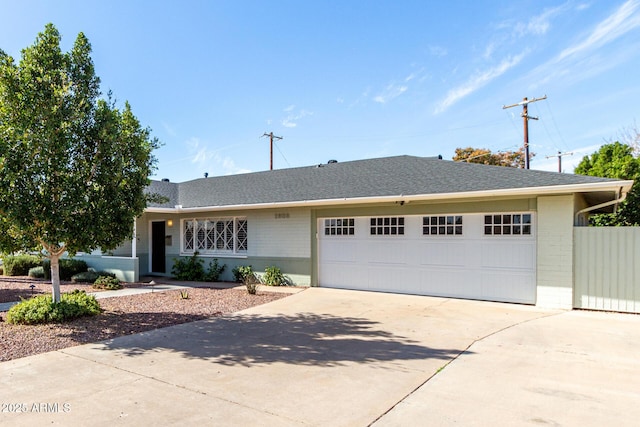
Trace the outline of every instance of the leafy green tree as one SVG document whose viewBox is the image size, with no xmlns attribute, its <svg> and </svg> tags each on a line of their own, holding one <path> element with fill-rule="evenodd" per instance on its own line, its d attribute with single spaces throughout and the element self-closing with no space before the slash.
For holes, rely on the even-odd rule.
<svg viewBox="0 0 640 427">
<path fill-rule="evenodd" d="M 516 151 L 502 151 L 494 153 L 489 149 L 481 148 L 465 147 L 467 148 L 456 148 L 453 160 L 456 161 L 508 167 L 523 168 L 525 167 L 525 155 L 523 147 Z M 536 155 L 534 153 L 530 153 L 530 158 Z"/>
<path fill-rule="evenodd" d="M 575 170 L 576 174 L 628 180 L 635 180 L 633 187 L 627 197 L 614 214 L 601 214 L 593 215 L 590 219 L 591 225 L 606 226 L 625 226 L 640 225 L 640 159 L 634 156 L 634 147 L 617 141 L 602 146 L 597 152 L 583 158 Z"/>
<path fill-rule="evenodd" d="M 0 251 L 42 248 L 51 261 L 52 290 L 54 301 L 60 301 L 59 257 L 65 252 L 88 251 L 100 247 L 108 251 L 132 236 L 134 218 L 141 215 L 146 205 L 145 189 L 156 161 L 152 153 L 159 145 L 157 139 L 150 137 L 150 129 L 142 128 L 127 102 L 122 110 L 115 107 L 110 95 L 106 99 L 100 98 L 100 79 L 95 75 L 90 43 L 82 32 L 78 35 L 70 52 L 62 53 L 60 46 L 61 36 L 52 24 L 48 24 L 33 45 L 24 49 L 19 64 L 0 49 L 0 234 Z"/>
</svg>

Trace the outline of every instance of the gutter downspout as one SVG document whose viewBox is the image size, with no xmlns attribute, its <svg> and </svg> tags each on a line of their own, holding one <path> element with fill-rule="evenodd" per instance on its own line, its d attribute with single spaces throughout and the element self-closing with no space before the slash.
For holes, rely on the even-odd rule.
<svg viewBox="0 0 640 427">
<path fill-rule="evenodd" d="M 626 198 L 629 192 L 622 192 L 622 186 L 619 191 L 620 196 L 613 200 L 608 202 L 603 203 L 582 209 L 575 213 L 575 217 L 574 224 L 578 222 L 580 215 L 601 208 L 616 204 L 622 203 Z"/>
</svg>

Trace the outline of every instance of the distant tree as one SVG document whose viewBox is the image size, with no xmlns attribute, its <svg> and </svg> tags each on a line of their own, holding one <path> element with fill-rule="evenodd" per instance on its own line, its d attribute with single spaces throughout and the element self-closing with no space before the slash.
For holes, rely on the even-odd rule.
<svg viewBox="0 0 640 427">
<path fill-rule="evenodd" d="M 622 143 L 631 146 L 635 157 L 640 157 L 640 130 L 634 121 L 634 124 L 628 127 L 623 128 L 619 133 L 618 140 Z M 614 142 L 616 141 L 611 140 L 610 143 Z"/>
<path fill-rule="evenodd" d="M 488 149 L 468 147 L 466 148 L 456 148 L 454 157 L 453 158 L 454 161 L 475 163 L 482 164 L 520 168 L 524 168 L 525 164 L 525 155 L 523 147 L 516 151 L 502 151 L 495 153 Z M 530 153 L 530 158 L 534 156 L 534 153 Z"/>
<path fill-rule="evenodd" d="M 602 146 L 597 152 L 583 158 L 575 170 L 575 174 L 630 180 L 635 180 L 633 187 L 627 197 L 614 214 L 601 214 L 593 215 L 590 219 L 591 225 L 606 226 L 623 226 L 640 225 L 640 159 L 634 155 L 634 148 L 630 145 L 616 141 Z"/>
<path fill-rule="evenodd" d="M 53 24 L 48 24 L 33 45 L 24 49 L 19 64 L 0 49 L 0 234 L 0 251 L 42 248 L 51 261 L 52 292 L 54 301 L 60 301 L 59 257 L 65 252 L 88 251 L 100 247 L 106 250 L 112 249 L 132 236 L 134 218 L 141 215 L 146 205 L 146 197 L 143 193 L 155 164 L 152 152 L 160 144 L 150 137 L 150 130 L 142 127 L 126 102 L 123 111 L 116 108 L 109 95 L 106 100 L 100 98 L 99 79 L 94 72 L 89 41 L 82 33 L 78 34 L 71 52 L 63 53 L 60 48 L 60 36 Z"/>
</svg>

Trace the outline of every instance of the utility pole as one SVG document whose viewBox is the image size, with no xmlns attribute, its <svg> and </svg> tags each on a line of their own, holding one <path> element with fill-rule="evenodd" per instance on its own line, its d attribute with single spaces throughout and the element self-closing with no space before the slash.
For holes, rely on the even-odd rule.
<svg viewBox="0 0 640 427">
<path fill-rule="evenodd" d="M 274 136 L 273 132 L 267 133 L 265 132 L 262 137 L 267 136 L 270 138 L 270 170 L 273 170 L 273 142 L 274 138 L 280 140 L 284 138 L 279 136 Z"/>
<path fill-rule="evenodd" d="M 569 152 L 561 153 L 559 150 L 558 153 L 555 155 L 546 156 L 545 158 L 548 159 L 554 157 L 558 157 L 558 172 L 561 173 L 562 173 L 562 157 L 566 155 L 573 155 L 573 152 Z"/>
<path fill-rule="evenodd" d="M 536 98 L 529 100 L 525 96 L 521 102 L 507 106 L 501 107 L 504 109 L 515 107 L 521 105 L 523 106 L 523 113 L 520 115 L 523 117 L 524 125 L 524 139 L 525 161 L 525 169 L 529 169 L 530 164 L 529 151 L 528 128 L 528 119 L 538 120 L 538 117 L 530 116 L 528 114 L 528 104 L 538 101 L 546 99 L 548 97 L 545 95 L 540 98 Z"/>
</svg>

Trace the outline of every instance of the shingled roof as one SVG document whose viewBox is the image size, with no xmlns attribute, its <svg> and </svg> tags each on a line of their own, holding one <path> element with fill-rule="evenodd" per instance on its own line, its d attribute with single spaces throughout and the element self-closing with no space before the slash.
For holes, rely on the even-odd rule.
<svg viewBox="0 0 640 427">
<path fill-rule="evenodd" d="M 238 206 L 348 199 L 363 199 L 381 197 L 436 195 L 541 188 L 564 186 L 584 186 L 586 192 L 595 187 L 603 187 L 623 181 L 594 177 L 448 161 L 433 157 L 404 156 L 400 156 L 353 161 L 235 175 L 205 178 L 179 183 L 153 181 L 147 190 L 166 196 L 170 201 L 161 205 L 153 204 L 149 207 L 172 208 L 179 205 L 183 208 Z"/>
</svg>

